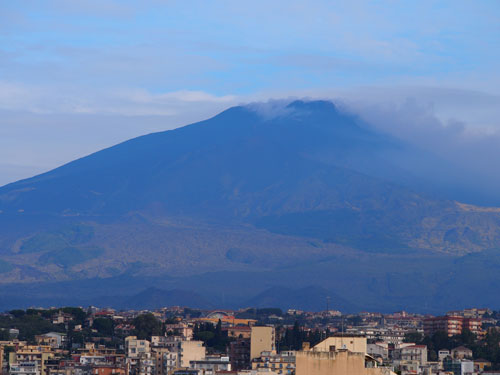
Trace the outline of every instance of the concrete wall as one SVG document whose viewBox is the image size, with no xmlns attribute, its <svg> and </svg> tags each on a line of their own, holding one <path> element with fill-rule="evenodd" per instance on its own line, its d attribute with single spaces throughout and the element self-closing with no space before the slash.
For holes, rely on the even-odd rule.
<svg viewBox="0 0 500 375">
<path fill-rule="evenodd" d="M 261 357 L 261 351 L 270 351 L 275 350 L 275 340 L 274 327 L 251 327 L 250 354 L 250 360 Z"/>
<path fill-rule="evenodd" d="M 347 351 L 333 352 L 302 351 L 296 353 L 296 375 L 386 375 L 395 374 L 385 368 L 365 368 L 365 355 L 360 353 L 352 353 Z"/>
<path fill-rule="evenodd" d="M 367 342 L 366 337 L 360 337 L 348 336 L 340 337 L 334 336 L 336 337 L 330 337 L 324 340 L 312 348 L 314 351 L 318 351 L 329 352 L 331 347 L 335 346 L 335 350 L 347 349 L 348 350 L 355 353 L 367 353 Z"/>
<path fill-rule="evenodd" d="M 190 361 L 195 361 L 204 359 L 206 355 L 206 349 L 203 345 L 203 341 L 182 341 L 179 348 L 180 350 L 180 363 L 179 363 L 181 367 L 190 367 Z"/>
</svg>

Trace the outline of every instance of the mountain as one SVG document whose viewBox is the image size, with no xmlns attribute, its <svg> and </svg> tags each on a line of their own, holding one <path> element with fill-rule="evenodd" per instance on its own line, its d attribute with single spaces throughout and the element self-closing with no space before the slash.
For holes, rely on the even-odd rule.
<svg viewBox="0 0 500 375">
<path fill-rule="evenodd" d="M 74 161 L 41 175 L 0 187 L 0 281 L 6 285 L 27 285 L 40 282 L 61 283 L 76 280 L 84 283 L 92 279 L 110 280 L 116 277 L 170 277 L 169 290 L 185 290 L 183 283 L 202 278 L 208 285 L 191 284 L 189 291 L 211 296 L 213 302 L 233 304 L 246 302 L 228 288 L 223 289 L 228 297 L 221 300 L 210 286 L 231 283 L 240 276 L 260 272 L 266 281 L 247 289 L 247 298 L 284 284 L 271 275 L 280 274 L 285 281 L 300 269 L 305 279 L 295 281 L 294 288 L 314 287 L 315 267 L 343 267 L 362 281 L 353 295 L 338 292 L 342 281 L 330 275 L 317 281 L 317 286 L 343 297 L 346 306 L 362 306 L 368 294 L 388 299 L 387 306 L 404 307 L 408 300 L 394 300 L 396 293 L 389 280 L 409 269 L 415 270 L 415 259 L 424 259 L 430 264 L 440 261 L 447 265 L 470 254 L 487 251 L 496 254 L 500 238 L 500 209 L 475 206 L 441 198 L 442 192 L 433 193 L 432 182 L 416 172 L 409 160 L 446 168 L 445 163 L 389 135 L 381 133 L 327 101 L 296 101 L 274 111 L 264 111 L 257 106 L 233 107 L 208 120 L 173 130 L 142 136 Z M 451 290 L 459 280 L 439 275 L 439 268 L 421 263 L 433 272 L 424 272 L 431 280 L 409 282 L 430 291 L 443 285 Z M 376 276 L 360 272 L 366 260 L 378 265 Z M 151 279 L 141 284 L 144 289 L 155 285 Z M 381 285 L 372 288 L 367 280 L 373 279 Z M 284 293 L 293 299 L 294 293 Z"/>
<path fill-rule="evenodd" d="M 297 289 L 276 286 L 270 288 L 255 296 L 247 302 L 247 306 L 252 306 L 258 308 L 263 308 L 272 306 L 284 309 L 293 308 L 308 311 L 319 311 L 326 310 L 326 304 L 327 300 L 333 303 L 336 308 L 343 311 L 360 311 L 361 309 L 332 292 L 321 287 L 313 286 L 308 286 L 303 288 Z"/>
</svg>

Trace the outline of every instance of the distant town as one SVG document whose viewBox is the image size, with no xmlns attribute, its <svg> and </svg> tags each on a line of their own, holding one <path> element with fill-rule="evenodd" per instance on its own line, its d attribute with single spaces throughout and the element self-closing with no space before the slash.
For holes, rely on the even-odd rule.
<svg viewBox="0 0 500 375">
<path fill-rule="evenodd" d="M 474 308 L 449 312 L 442 316 L 421 315 L 402 311 L 390 314 L 363 312 L 356 314 L 346 314 L 333 310 L 313 312 L 272 308 L 206 311 L 184 307 L 167 307 L 152 311 L 118 311 L 94 307 L 63 307 L 46 309 L 38 308 L 11 310 L 0 315 L 0 368 L 4 375 L 166 375 L 267 374 L 325 375 L 332 374 L 471 375 L 475 374 L 500 375 L 500 312 L 484 308 Z"/>
</svg>

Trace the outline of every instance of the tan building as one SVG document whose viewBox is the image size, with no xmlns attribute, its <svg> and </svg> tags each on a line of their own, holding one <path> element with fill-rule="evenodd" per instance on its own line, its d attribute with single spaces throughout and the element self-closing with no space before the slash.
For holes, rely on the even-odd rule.
<svg viewBox="0 0 500 375">
<path fill-rule="evenodd" d="M 135 336 L 130 336 L 125 339 L 125 344 L 127 356 L 126 362 L 127 368 L 127 373 L 131 375 L 152 375 L 154 362 L 151 357 L 151 353 L 150 342 L 147 340 L 140 340 Z"/>
<path fill-rule="evenodd" d="M 190 366 L 190 361 L 194 361 L 201 360 L 206 357 L 206 349 L 203 345 L 203 341 L 180 341 L 178 344 L 178 352 L 179 356 L 178 363 L 179 367 L 184 367 L 186 368 Z"/>
<path fill-rule="evenodd" d="M 165 337 L 157 336 L 153 336 L 151 341 L 155 344 L 152 348 L 152 357 L 156 364 L 155 369 L 155 374 L 158 375 L 169 373 L 175 369 L 182 368 L 188 368 L 190 364 L 190 361 L 196 361 L 204 359 L 206 354 L 206 349 L 203 345 L 203 341 L 184 340 L 180 337 L 174 336 Z"/>
<path fill-rule="evenodd" d="M 65 344 L 67 340 L 66 334 L 55 332 L 48 332 L 50 333 L 35 336 L 36 343 L 39 345 L 44 345 L 52 347 L 53 349 L 62 348 Z"/>
<path fill-rule="evenodd" d="M 193 328 L 188 325 L 189 324 L 183 323 L 178 323 L 174 324 L 165 324 L 165 328 L 167 333 L 171 334 L 174 336 L 178 336 L 184 338 L 182 339 L 191 340 L 193 339 Z"/>
<path fill-rule="evenodd" d="M 9 353 L 9 365 L 11 374 L 20 374 L 28 372 L 35 374 L 45 374 L 45 369 L 46 363 L 49 359 L 54 357 L 54 354 L 49 346 L 38 346 L 27 345 L 18 348 L 16 351 Z"/>
<path fill-rule="evenodd" d="M 152 349 L 152 356 L 154 360 L 154 375 L 166 375 L 170 373 L 174 369 L 178 367 L 178 352 L 172 352 L 169 348 L 165 348 L 157 347 Z"/>
<path fill-rule="evenodd" d="M 296 375 L 396 375 L 390 369 L 377 367 L 377 362 L 364 354 L 358 352 L 354 353 L 346 350 L 328 352 L 322 351 L 301 351 L 296 353 Z"/>
<path fill-rule="evenodd" d="M 138 358 L 142 354 L 146 353 L 150 353 L 150 342 L 147 340 L 138 340 L 136 336 L 130 336 L 125 338 L 126 353 L 128 358 Z"/>
<path fill-rule="evenodd" d="M 366 337 L 362 336 L 333 336 L 329 337 L 313 347 L 313 351 L 327 352 L 345 349 L 351 352 L 358 353 L 367 354 L 367 341 Z"/>
<path fill-rule="evenodd" d="M 257 358 L 260 358 L 262 352 L 266 351 L 270 352 L 275 350 L 275 334 L 274 327 L 259 327 L 253 326 L 251 328 L 250 351 L 250 361 Z"/>
</svg>

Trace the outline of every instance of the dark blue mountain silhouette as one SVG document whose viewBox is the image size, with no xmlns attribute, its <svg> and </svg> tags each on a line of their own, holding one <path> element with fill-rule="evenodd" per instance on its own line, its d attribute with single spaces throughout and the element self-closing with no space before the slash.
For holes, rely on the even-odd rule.
<svg viewBox="0 0 500 375">
<path fill-rule="evenodd" d="M 338 258 L 352 266 L 351 259 L 371 257 L 383 270 L 385 257 L 397 255 L 399 267 L 405 268 L 405 256 L 412 257 L 421 252 L 454 258 L 486 250 L 495 252 L 500 240 L 500 210 L 476 207 L 436 198 L 428 181 L 415 174 L 410 159 L 446 167 L 441 161 L 393 137 L 376 131 L 355 117 L 345 113 L 328 101 L 295 101 L 274 111 L 261 110 L 260 106 L 242 106 L 231 108 L 208 120 L 173 130 L 142 136 L 87 156 L 35 177 L 0 187 L 0 281 L 4 283 L 58 282 L 125 275 L 141 277 L 190 277 L 208 272 L 232 272 L 279 272 L 285 277 L 287 271 L 299 267 L 312 273 L 315 266 Z M 312 285 L 308 280 L 298 281 L 294 289 Z M 378 288 L 388 297 L 394 289 Z M 249 296 L 264 290 L 262 285 Z M 447 282 L 438 278 L 430 283 Z M 355 306 L 346 299 L 345 306 Z"/>
</svg>

